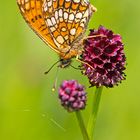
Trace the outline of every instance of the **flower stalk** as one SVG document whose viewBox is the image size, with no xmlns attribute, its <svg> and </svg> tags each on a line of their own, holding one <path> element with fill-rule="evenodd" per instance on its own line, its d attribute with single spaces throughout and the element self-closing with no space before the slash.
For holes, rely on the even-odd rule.
<svg viewBox="0 0 140 140">
<path fill-rule="evenodd" d="M 83 139 L 86 140 L 90 140 L 85 126 L 84 121 L 82 117 L 82 115 L 80 111 L 76 111 L 75 114 L 76 112 L 77 121 L 78 119 L 79 126 L 81 130 L 82 136 L 83 134 Z"/>
<path fill-rule="evenodd" d="M 96 122 L 97 114 L 99 109 L 99 105 L 101 97 L 103 87 L 98 87 L 100 88 L 96 88 L 95 95 L 94 96 L 92 110 L 91 114 L 89 118 L 87 129 L 87 130 L 90 140 L 93 140 L 94 130 Z"/>
</svg>

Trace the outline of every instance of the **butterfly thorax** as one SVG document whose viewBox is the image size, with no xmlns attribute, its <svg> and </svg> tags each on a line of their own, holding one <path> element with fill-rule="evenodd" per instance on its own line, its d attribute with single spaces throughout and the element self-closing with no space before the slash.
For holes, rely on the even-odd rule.
<svg viewBox="0 0 140 140">
<path fill-rule="evenodd" d="M 77 41 L 70 45 L 72 45 L 72 46 L 70 50 L 64 55 L 63 54 L 60 58 L 61 62 L 60 60 L 60 66 L 61 68 L 65 68 L 69 66 L 71 64 L 72 60 L 72 58 L 78 56 L 76 55 L 80 56 L 82 54 L 83 46 L 83 39 L 79 39 L 81 38 L 77 39 Z"/>
<path fill-rule="evenodd" d="M 60 59 L 60 63 L 59 67 L 64 68 L 68 67 L 71 63 L 73 61 L 70 59 Z"/>
<path fill-rule="evenodd" d="M 79 56 L 82 54 L 83 47 L 83 43 L 85 35 L 85 33 L 81 34 L 74 42 L 73 40 L 73 44 L 72 42 L 69 47 L 70 49 L 67 50 L 67 52 L 60 54 L 60 57 L 65 60 L 70 59 L 74 57 Z"/>
</svg>

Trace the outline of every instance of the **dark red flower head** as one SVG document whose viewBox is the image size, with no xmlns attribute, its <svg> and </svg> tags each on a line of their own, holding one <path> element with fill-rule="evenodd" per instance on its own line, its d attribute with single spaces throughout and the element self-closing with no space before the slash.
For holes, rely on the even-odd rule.
<svg viewBox="0 0 140 140">
<path fill-rule="evenodd" d="M 102 26 L 101 26 L 97 29 L 99 30 L 90 30 L 90 35 L 89 33 L 88 39 L 85 40 L 84 46 L 84 50 L 82 56 L 82 60 L 90 65 L 84 64 L 83 63 L 83 67 L 84 69 L 83 74 L 87 75 L 92 86 L 94 86 L 101 87 L 99 86 L 113 87 L 114 85 L 118 85 L 119 82 L 121 82 L 121 80 L 125 79 L 125 74 L 124 74 L 126 59 L 124 52 L 124 46 L 122 42 L 121 36 L 117 34 L 115 34 L 110 30 L 109 30 Z"/>
<path fill-rule="evenodd" d="M 61 102 L 61 105 L 67 110 L 71 112 L 73 111 L 77 111 L 85 108 L 86 104 L 86 94 L 84 86 L 83 86 L 76 81 L 74 80 L 67 80 L 69 81 L 64 80 L 59 89 L 59 98 Z"/>
</svg>

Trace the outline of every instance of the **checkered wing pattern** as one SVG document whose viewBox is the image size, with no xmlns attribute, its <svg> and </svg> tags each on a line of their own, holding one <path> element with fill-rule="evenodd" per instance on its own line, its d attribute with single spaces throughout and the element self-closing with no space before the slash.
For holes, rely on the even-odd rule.
<svg viewBox="0 0 140 140">
<path fill-rule="evenodd" d="M 66 53 L 71 53 L 70 50 L 72 49 L 73 45 L 84 33 L 87 27 L 87 25 L 91 16 L 95 9 L 94 8 L 88 1 L 84 0 L 18 0 L 18 4 L 20 8 L 22 14 L 25 19 L 30 26 L 41 38 L 48 45 L 62 56 L 64 57 Z M 74 54 L 69 55 L 69 57 L 76 56 L 77 51 L 76 51 L 72 53 Z"/>
<path fill-rule="evenodd" d="M 42 10 L 43 0 L 17 0 L 18 5 L 20 9 L 21 13 L 26 21 L 29 25 L 40 38 L 48 45 L 57 52 L 59 53 L 59 51 L 53 40 L 47 25 L 44 19 Z"/>
</svg>

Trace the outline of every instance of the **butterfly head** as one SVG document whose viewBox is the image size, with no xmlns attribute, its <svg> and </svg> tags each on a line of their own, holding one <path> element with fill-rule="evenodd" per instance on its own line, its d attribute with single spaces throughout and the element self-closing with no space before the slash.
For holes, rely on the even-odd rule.
<svg viewBox="0 0 140 140">
<path fill-rule="evenodd" d="M 65 68 L 69 66 L 71 63 L 72 62 L 71 59 L 61 59 L 60 61 L 60 65 L 58 65 L 62 68 Z"/>
</svg>

